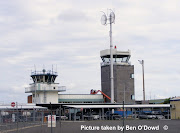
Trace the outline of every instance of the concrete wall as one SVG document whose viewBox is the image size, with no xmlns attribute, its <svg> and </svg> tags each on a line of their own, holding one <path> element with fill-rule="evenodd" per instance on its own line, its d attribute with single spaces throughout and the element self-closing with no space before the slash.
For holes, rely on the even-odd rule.
<svg viewBox="0 0 180 133">
<path fill-rule="evenodd" d="M 180 100 L 178 101 L 170 101 L 171 107 L 171 119 L 180 119 Z"/>
<path fill-rule="evenodd" d="M 131 99 L 131 95 L 134 95 L 134 80 L 135 79 L 131 78 L 131 74 L 134 74 L 134 66 L 132 65 L 114 65 L 114 92 L 115 96 L 114 97 L 116 102 L 121 103 L 123 102 L 124 98 L 124 93 L 125 95 L 125 103 L 128 104 L 134 104 L 134 100 Z M 103 92 L 110 97 L 111 97 L 111 93 L 110 84 L 111 86 L 110 79 L 110 66 L 101 66 L 101 82 L 102 92 Z M 109 102 L 111 101 L 106 98 L 106 101 Z M 125 89 L 125 94 L 124 92 Z"/>
</svg>

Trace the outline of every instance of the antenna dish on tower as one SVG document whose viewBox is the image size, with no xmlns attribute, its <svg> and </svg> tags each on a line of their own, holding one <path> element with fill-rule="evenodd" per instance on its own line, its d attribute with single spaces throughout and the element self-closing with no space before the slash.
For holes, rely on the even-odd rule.
<svg viewBox="0 0 180 133">
<path fill-rule="evenodd" d="M 107 21 L 107 18 L 105 14 L 103 14 L 101 18 L 101 23 L 102 25 L 106 25 Z"/>
<path fill-rule="evenodd" d="M 114 23 L 115 21 L 115 15 L 113 11 L 112 11 L 109 16 L 110 19 L 110 23 Z"/>
</svg>

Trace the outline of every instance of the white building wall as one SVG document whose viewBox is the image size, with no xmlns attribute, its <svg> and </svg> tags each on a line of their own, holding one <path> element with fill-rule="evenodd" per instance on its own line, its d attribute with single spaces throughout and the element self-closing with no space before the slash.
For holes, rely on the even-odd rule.
<svg viewBox="0 0 180 133">
<path fill-rule="evenodd" d="M 54 103 L 58 103 L 58 93 L 56 90 L 55 92 L 47 91 L 43 92 L 42 90 L 42 92 L 38 92 L 36 95 L 36 99 L 35 101 L 35 93 L 33 93 L 34 95 L 33 100 L 33 102 L 34 104 L 36 100 L 36 102 L 37 103 L 51 103 L 49 102 Z"/>
<path fill-rule="evenodd" d="M 76 94 L 68 94 L 70 95 L 64 94 L 66 95 L 60 94 L 59 97 L 59 99 L 103 99 L 103 95 L 94 95 L 86 94 L 88 95 L 84 94 L 78 94 L 80 95 Z"/>
<path fill-rule="evenodd" d="M 46 103 L 51 103 L 49 102 L 54 103 L 58 103 L 58 92 L 48 92 L 46 96 L 47 96 L 46 99 Z"/>
<path fill-rule="evenodd" d="M 37 90 L 58 90 L 58 84 L 53 84 L 41 83 L 37 83 L 36 88 L 37 86 Z"/>
</svg>

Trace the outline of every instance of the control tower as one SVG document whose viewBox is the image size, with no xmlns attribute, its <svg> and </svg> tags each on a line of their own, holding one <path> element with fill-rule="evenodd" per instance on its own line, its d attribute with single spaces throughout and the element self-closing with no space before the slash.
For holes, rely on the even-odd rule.
<svg viewBox="0 0 180 133">
<path fill-rule="evenodd" d="M 131 65 L 131 63 L 129 61 L 131 54 L 129 50 L 127 51 L 119 51 L 115 48 L 116 49 L 112 49 L 113 59 L 113 64 L 114 82 L 114 99 L 116 103 L 123 103 L 123 99 L 125 104 L 134 104 L 134 65 Z M 102 92 L 103 92 L 110 97 L 111 97 L 111 91 L 110 68 L 110 49 L 108 49 L 100 51 L 100 56 L 102 60 L 101 67 L 101 82 Z M 111 102 L 110 100 L 106 98 L 106 102 Z"/>
<path fill-rule="evenodd" d="M 66 87 L 64 86 L 59 86 L 58 87 L 59 83 L 55 83 L 55 80 L 58 75 L 57 72 L 51 71 L 52 70 L 47 71 L 44 69 L 41 71 L 35 71 L 31 73 L 31 78 L 33 79 L 33 83 L 30 84 L 29 87 L 25 88 L 25 93 L 32 93 L 32 95 L 28 96 L 28 103 L 58 103 L 58 92 L 61 92 L 66 91 Z"/>
</svg>

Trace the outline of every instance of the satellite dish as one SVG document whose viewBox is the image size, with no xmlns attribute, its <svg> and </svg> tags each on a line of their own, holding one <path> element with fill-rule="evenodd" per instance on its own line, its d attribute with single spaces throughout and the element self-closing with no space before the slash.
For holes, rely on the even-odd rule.
<svg viewBox="0 0 180 133">
<path fill-rule="evenodd" d="M 105 14 L 103 15 L 102 15 L 101 19 L 101 23 L 102 25 L 106 25 L 107 21 L 107 18 Z"/>
<path fill-rule="evenodd" d="M 115 16 L 114 12 L 111 12 L 109 16 L 110 20 L 110 23 L 114 23 L 115 21 Z"/>
</svg>

